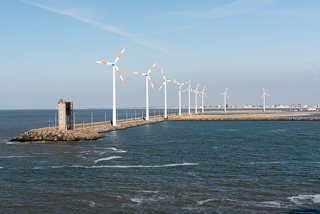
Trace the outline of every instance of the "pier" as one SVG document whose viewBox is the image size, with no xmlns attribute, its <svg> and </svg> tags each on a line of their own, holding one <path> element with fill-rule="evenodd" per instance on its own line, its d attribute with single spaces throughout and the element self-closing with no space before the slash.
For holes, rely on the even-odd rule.
<svg viewBox="0 0 320 214">
<path fill-rule="evenodd" d="M 117 120 L 117 126 L 112 126 L 109 121 L 86 123 L 73 124 L 73 130 L 61 130 L 57 127 L 48 127 L 37 129 L 33 129 L 18 136 L 11 140 L 12 141 L 28 142 L 33 141 L 70 141 L 93 140 L 105 137 L 101 133 L 112 131 L 121 130 L 148 124 L 151 124 L 164 121 L 320 121 L 320 117 L 311 117 L 316 112 L 300 112 L 278 111 L 269 111 L 265 113 L 261 111 L 250 110 L 248 111 L 230 111 L 226 113 L 222 113 L 221 111 L 209 111 L 204 114 L 196 114 L 194 113 L 190 114 L 184 113 L 180 116 L 176 114 L 169 114 L 167 119 L 164 119 L 162 115 L 154 116 L 150 116 L 149 122 L 141 118 L 136 118 Z"/>
</svg>

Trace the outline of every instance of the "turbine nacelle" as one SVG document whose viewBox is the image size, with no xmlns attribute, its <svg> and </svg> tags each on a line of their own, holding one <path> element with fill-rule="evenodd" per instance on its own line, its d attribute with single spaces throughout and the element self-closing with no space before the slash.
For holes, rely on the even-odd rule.
<svg viewBox="0 0 320 214">
<path fill-rule="evenodd" d="M 125 85 L 125 84 L 119 69 L 116 65 L 116 63 L 124 52 L 128 45 L 126 45 L 126 46 L 117 57 L 114 62 L 97 61 L 92 61 L 91 59 L 91 62 L 100 63 L 100 64 L 104 64 L 113 66 L 114 69 L 118 72 L 119 76 L 122 81 L 123 84 Z"/>
</svg>

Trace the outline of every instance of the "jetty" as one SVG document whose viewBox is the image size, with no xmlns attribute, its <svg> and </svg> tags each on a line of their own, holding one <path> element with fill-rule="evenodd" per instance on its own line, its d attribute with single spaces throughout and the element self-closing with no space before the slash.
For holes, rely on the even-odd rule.
<svg viewBox="0 0 320 214">
<path fill-rule="evenodd" d="M 150 120 L 147 121 L 142 118 L 136 118 L 117 120 L 117 126 L 112 126 L 110 121 L 88 123 L 74 124 L 73 130 L 61 130 L 57 127 L 48 127 L 30 130 L 19 135 L 11 140 L 12 141 L 28 142 L 39 141 L 43 142 L 50 141 L 56 142 L 63 141 L 95 140 L 104 137 L 101 133 L 112 131 L 121 130 L 148 124 L 151 124 L 164 121 L 320 121 L 320 117 L 315 117 L 311 116 L 316 112 L 302 112 L 276 111 L 270 111 L 264 112 L 256 110 L 250 110 L 246 111 L 230 111 L 226 113 L 222 113 L 221 111 L 209 111 L 204 114 L 199 113 L 197 114 L 194 113 L 190 114 L 184 113 L 180 116 L 176 114 L 169 114 L 165 120 L 162 115 L 154 116 L 150 116 Z"/>
<path fill-rule="evenodd" d="M 101 133 L 112 131 L 121 130 L 133 127 L 160 122 L 165 120 L 160 116 L 149 117 L 151 118 L 148 122 L 142 118 L 117 120 L 117 126 L 112 126 L 110 121 L 99 122 L 76 124 L 74 125 L 73 130 L 60 130 L 59 127 L 48 127 L 36 129 L 33 129 L 23 133 L 16 137 L 10 141 L 26 142 L 43 141 L 41 142 L 48 141 L 55 141 L 53 142 L 62 141 L 73 141 L 92 140 L 96 140 L 105 137 Z"/>
</svg>

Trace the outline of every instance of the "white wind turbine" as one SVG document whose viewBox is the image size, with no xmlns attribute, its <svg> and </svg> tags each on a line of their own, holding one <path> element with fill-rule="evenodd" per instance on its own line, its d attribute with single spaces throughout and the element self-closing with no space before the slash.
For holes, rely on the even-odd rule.
<svg viewBox="0 0 320 214">
<path fill-rule="evenodd" d="M 200 92 L 202 96 L 202 113 L 204 113 L 204 96 L 207 97 L 207 96 L 204 91 L 205 91 L 205 87 L 207 86 L 204 86 L 203 90 Z"/>
<path fill-rule="evenodd" d="M 162 67 L 161 70 L 164 81 L 163 83 L 158 90 L 158 92 L 160 91 L 163 86 L 165 86 L 164 90 L 165 90 L 164 94 L 165 92 L 164 100 L 165 98 L 164 114 L 164 118 L 167 118 L 167 91 L 166 82 L 171 82 L 171 80 L 167 80 L 163 72 L 163 71 Z"/>
<path fill-rule="evenodd" d="M 226 112 L 226 97 L 230 98 L 229 97 L 229 95 L 227 93 L 228 88 L 227 87 L 224 93 L 220 93 L 220 95 L 224 95 L 224 112 Z"/>
<path fill-rule="evenodd" d="M 177 82 L 174 78 L 173 80 L 175 84 L 176 83 L 179 87 L 179 116 L 181 116 L 181 86 L 187 84 L 188 82 L 181 83 Z"/>
<path fill-rule="evenodd" d="M 149 121 L 149 110 L 148 95 L 148 81 L 149 79 L 150 83 L 154 90 L 155 90 L 151 79 L 149 75 L 150 73 L 157 63 L 157 60 L 152 67 L 151 67 L 147 73 L 131 72 L 132 73 L 139 75 L 145 76 L 146 78 L 146 121 Z"/>
<path fill-rule="evenodd" d="M 189 80 L 189 87 L 182 92 L 188 91 L 189 92 L 188 95 L 188 100 L 189 98 L 188 103 L 188 113 L 190 116 L 191 112 L 190 97 L 191 89 L 192 91 L 191 86 L 191 80 Z"/>
<path fill-rule="evenodd" d="M 198 106 L 197 101 L 197 95 L 199 94 L 198 90 L 199 86 L 199 83 L 194 91 L 192 88 L 191 91 L 195 93 L 195 114 L 197 114 L 197 106 L 198 108 L 197 104 Z"/>
<path fill-rule="evenodd" d="M 124 85 L 125 85 L 124 81 L 118 67 L 116 65 L 117 62 L 121 56 L 124 52 L 128 45 L 121 51 L 121 52 L 117 57 L 114 62 L 95 61 L 92 61 L 92 62 L 104 64 L 108 65 L 112 65 L 113 69 L 113 112 L 112 125 L 115 126 L 116 126 L 116 117 L 117 119 L 116 112 L 116 94 L 115 77 L 115 71 L 116 69 L 118 73 Z"/>
<path fill-rule="evenodd" d="M 266 93 L 264 87 L 263 90 L 263 94 L 261 96 L 263 99 L 263 110 L 265 113 L 265 98 L 266 94 L 268 96 L 270 96 L 270 95 Z"/>
</svg>

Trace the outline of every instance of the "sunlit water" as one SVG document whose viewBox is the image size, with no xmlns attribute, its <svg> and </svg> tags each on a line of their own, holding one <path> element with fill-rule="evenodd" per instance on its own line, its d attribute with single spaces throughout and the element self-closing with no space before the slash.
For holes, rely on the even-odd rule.
<svg viewBox="0 0 320 214">
<path fill-rule="evenodd" d="M 302 211 L 314 213 L 320 212 L 320 122 L 316 121 L 221 121 L 165 122 L 105 133 L 105 138 L 94 141 L 59 143 L 17 143 L 8 141 L 23 131 L 33 128 L 44 126 L 54 118 L 54 111 L 0 111 L 1 120 L 0 157 L 0 213 L 206 213 L 301 213 Z M 91 110 L 83 110 L 85 115 L 90 115 Z"/>
</svg>

